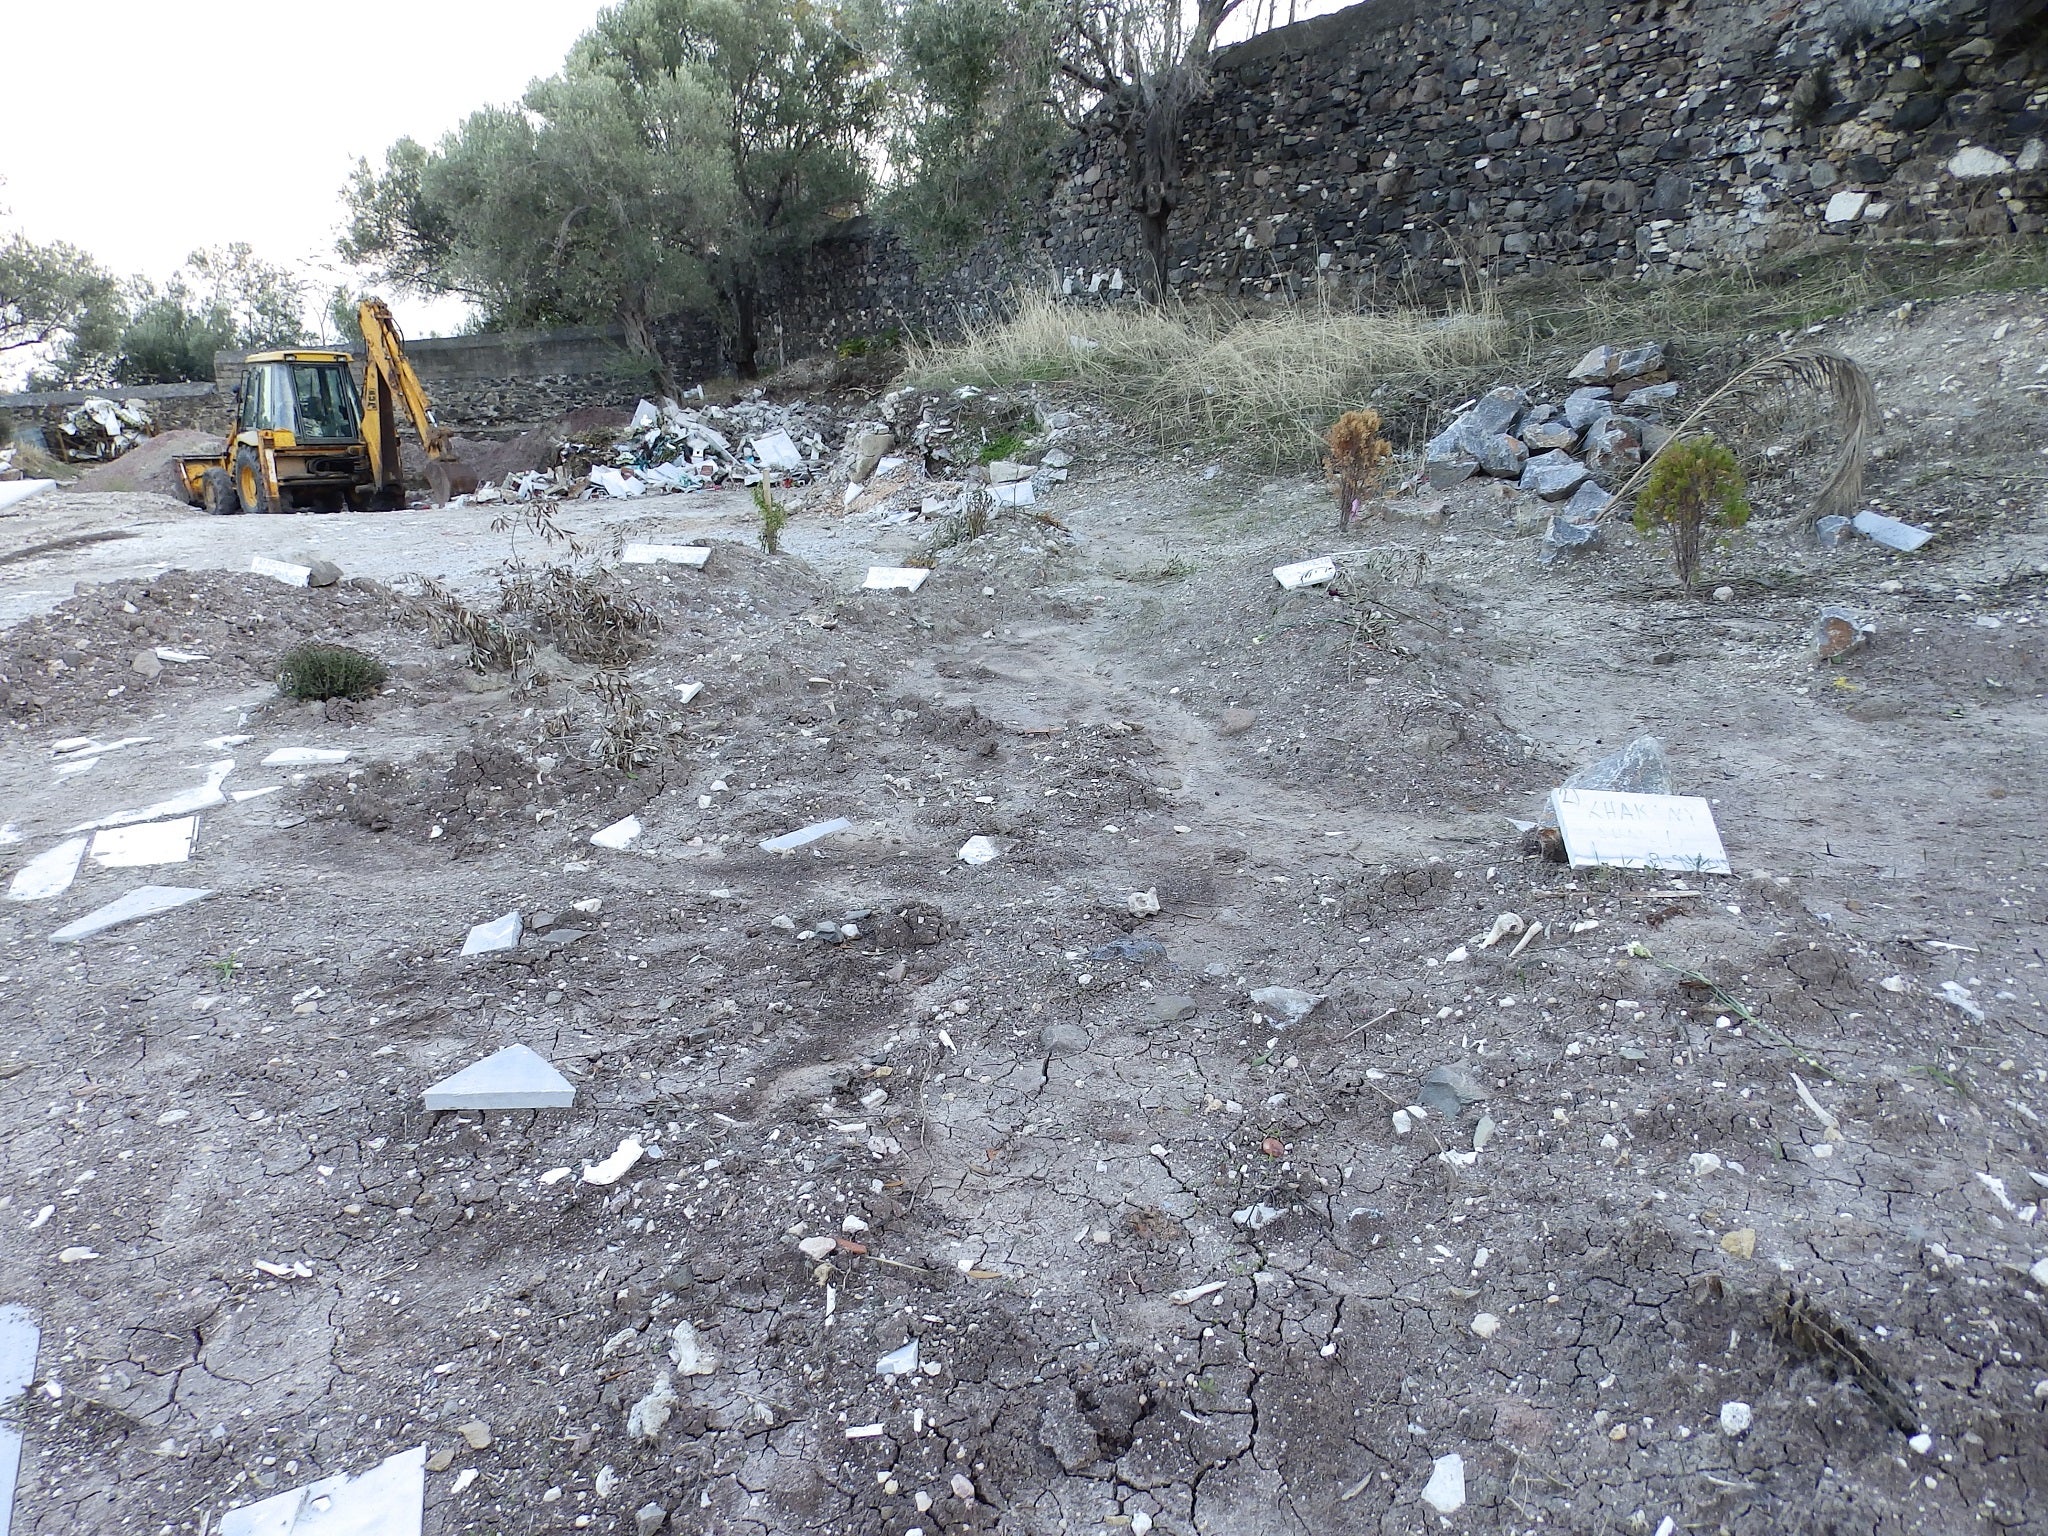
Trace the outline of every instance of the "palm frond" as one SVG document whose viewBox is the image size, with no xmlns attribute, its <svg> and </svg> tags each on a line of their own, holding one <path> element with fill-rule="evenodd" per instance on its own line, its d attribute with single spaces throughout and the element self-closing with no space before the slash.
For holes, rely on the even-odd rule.
<svg viewBox="0 0 2048 1536">
<path fill-rule="evenodd" d="M 1777 402 L 1796 403 L 1819 395 L 1831 405 L 1841 433 L 1841 457 L 1813 505 L 1810 520 L 1829 515 L 1852 515 L 1861 499 L 1863 470 L 1870 438 L 1878 427 L 1880 412 L 1874 387 L 1867 372 L 1851 358 L 1827 348 L 1801 346 L 1761 360 L 1732 377 L 1704 401 L 1679 426 L 1664 446 L 1718 426 L 1753 429 L 1767 420 L 1769 408 Z M 1663 447 L 1658 448 L 1616 490 L 1615 505 L 1622 505 L 1642 484 Z"/>
</svg>

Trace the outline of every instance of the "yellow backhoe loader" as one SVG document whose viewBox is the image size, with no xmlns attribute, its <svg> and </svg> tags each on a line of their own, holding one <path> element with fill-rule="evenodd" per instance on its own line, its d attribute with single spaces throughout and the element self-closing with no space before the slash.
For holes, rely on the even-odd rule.
<svg viewBox="0 0 2048 1536">
<path fill-rule="evenodd" d="M 365 348 L 363 385 L 357 388 L 347 351 L 300 349 L 266 351 L 248 355 L 237 391 L 238 418 L 222 454 L 176 459 L 188 500 L 216 514 L 397 509 L 406 505 L 396 418 L 401 401 L 426 451 L 428 480 L 437 506 L 476 488 L 476 478 L 453 455 L 451 431 L 437 423 L 419 377 L 404 354 L 402 337 L 385 303 L 368 299 L 358 307 Z"/>
</svg>

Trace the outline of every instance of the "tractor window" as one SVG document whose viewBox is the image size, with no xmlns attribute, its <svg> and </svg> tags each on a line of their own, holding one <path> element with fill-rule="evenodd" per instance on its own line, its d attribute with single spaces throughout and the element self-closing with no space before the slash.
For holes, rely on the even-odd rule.
<svg viewBox="0 0 2048 1536">
<path fill-rule="evenodd" d="M 245 372 L 240 425 L 243 430 L 292 430 L 295 426 L 288 365 L 272 363 L 252 366 Z"/>
<path fill-rule="evenodd" d="M 300 441 L 328 442 L 353 440 L 360 435 L 360 407 L 353 381 L 345 365 L 333 364 L 311 365 L 300 364 L 291 369 L 296 398 L 297 434 Z"/>
</svg>

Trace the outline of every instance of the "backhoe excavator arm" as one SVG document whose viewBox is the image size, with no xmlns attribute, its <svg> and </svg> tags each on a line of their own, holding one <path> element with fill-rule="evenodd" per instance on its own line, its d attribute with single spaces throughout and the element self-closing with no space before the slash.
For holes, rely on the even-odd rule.
<svg viewBox="0 0 2048 1536">
<path fill-rule="evenodd" d="M 475 488 L 475 477 L 460 468 L 452 447 L 453 431 L 438 424 L 422 383 L 404 352 L 403 338 L 386 303 L 369 298 L 359 304 L 358 317 L 365 345 L 364 436 L 370 457 L 373 477 L 381 489 L 403 501 L 403 477 L 399 458 L 396 409 L 402 401 L 429 459 L 428 475 L 439 503 Z"/>
</svg>

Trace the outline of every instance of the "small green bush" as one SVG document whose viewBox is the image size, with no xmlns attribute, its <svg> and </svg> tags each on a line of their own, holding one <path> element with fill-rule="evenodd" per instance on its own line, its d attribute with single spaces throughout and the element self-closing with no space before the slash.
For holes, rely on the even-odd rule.
<svg viewBox="0 0 2048 1536">
<path fill-rule="evenodd" d="M 287 653 L 280 664 L 278 683 L 281 693 L 302 701 L 323 701 L 336 697 L 359 701 L 373 695 L 389 678 L 388 668 L 375 657 L 343 645 L 304 644 Z"/>
<path fill-rule="evenodd" d="M 1703 530 L 1709 525 L 1733 530 L 1742 527 L 1751 515 L 1744 480 L 1732 451 L 1704 433 L 1668 445 L 1656 459 L 1637 502 L 1634 523 L 1639 532 L 1647 534 L 1660 524 L 1671 529 L 1675 570 L 1688 591 L 1696 583 Z"/>
<path fill-rule="evenodd" d="M 992 463 L 1009 460 L 1017 453 L 1022 451 L 1026 444 L 1024 437 L 1015 432 L 1004 432 L 990 438 L 984 445 L 979 455 L 980 463 Z"/>
<path fill-rule="evenodd" d="M 755 486 L 753 494 L 760 525 L 760 542 L 764 552 L 773 555 L 780 554 L 780 534 L 789 517 L 788 508 L 776 500 L 765 480 Z"/>
</svg>

